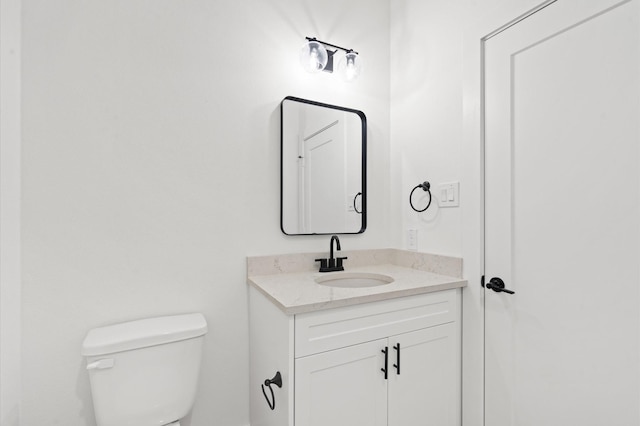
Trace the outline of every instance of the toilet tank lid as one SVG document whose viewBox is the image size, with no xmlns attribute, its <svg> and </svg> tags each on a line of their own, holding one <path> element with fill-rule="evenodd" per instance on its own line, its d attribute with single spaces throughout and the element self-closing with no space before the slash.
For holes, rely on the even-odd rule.
<svg viewBox="0 0 640 426">
<path fill-rule="evenodd" d="M 82 350 L 82 356 L 93 356 L 119 352 L 173 342 L 201 336 L 207 333 L 207 324 L 203 315 L 199 313 L 188 314 L 150 318 L 133 321 L 91 329 L 83 341 Z"/>
</svg>

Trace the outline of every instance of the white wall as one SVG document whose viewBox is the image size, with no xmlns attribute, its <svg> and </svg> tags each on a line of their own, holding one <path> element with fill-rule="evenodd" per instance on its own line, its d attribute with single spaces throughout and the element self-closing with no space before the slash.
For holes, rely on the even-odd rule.
<svg viewBox="0 0 640 426">
<path fill-rule="evenodd" d="M 20 17 L 21 9 L 19 0 L 1 0 L 0 5 L 0 192 L 0 426 L 18 426 L 20 422 L 20 340 L 20 309 L 20 178 Z"/>
<path fill-rule="evenodd" d="M 418 229 L 418 250 L 446 255 L 461 256 L 462 238 L 460 230 L 461 208 L 438 208 L 437 184 L 460 180 L 460 154 L 462 139 L 462 110 L 461 63 L 463 26 L 462 19 L 463 2 L 446 0 L 391 0 L 391 124 L 393 189 L 392 194 L 393 205 L 400 208 L 400 220 L 396 221 L 394 233 L 400 245 L 406 248 L 407 228 Z M 432 184 L 433 201 L 428 210 L 418 214 L 410 207 L 408 197 L 413 187 L 427 180 Z M 414 195 L 415 205 L 420 208 L 426 205 L 425 193 L 419 189 Z M 466 197 L 464 183 L 461 187 L 462 206 Z"/>
<path fill-rule="evenodd" d="M 24 0 L 22 28 L 23 58 L 22 234 L 23 277 L 22 292 L 22 425 L 94 425 L 89 383 L 79 350 L 86 331 L 92 327 L 148 316 L 194 311 L 203 311 L 210 325 L 199 395 L 190 424 L 244 425 L 248 423 L 248 360 L 246 255 L 328 250 L 327 237 L 285 237 L 279 229 L 279 102 L 286 94 L 364 110 L 369 123 L 369 227 L 364 235 L 342 237 L 345 250 L 391 245 L 389 191 L 389 4 L 387 0 L 323 1 L 217 1 L 119 0 L 107 2 Z M 298 66 L 298 52 L 306 35 L 355 48 L 366 61 L 366 70 L 356 83 L 349 85 L 333 74 L 307 75 Z"/>
</svg>

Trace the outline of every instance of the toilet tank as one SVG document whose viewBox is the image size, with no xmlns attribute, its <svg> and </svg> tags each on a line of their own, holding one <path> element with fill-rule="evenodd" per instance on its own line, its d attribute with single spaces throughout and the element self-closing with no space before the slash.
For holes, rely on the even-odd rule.
<svg viewBox="0 0 640 426">
<path fill-rule="evenodd" d="M 195 398 L 201 362 L 203 340 L 207 330 L 207 322 L 201 313 L 150 318 L 92 329 L 88 333 L 82 345 L 82 355 L 86 357 L 95 415 L 98 426 L 158 426 L 168 424 L 184 417 L 192 408 Z"/>
</svg>

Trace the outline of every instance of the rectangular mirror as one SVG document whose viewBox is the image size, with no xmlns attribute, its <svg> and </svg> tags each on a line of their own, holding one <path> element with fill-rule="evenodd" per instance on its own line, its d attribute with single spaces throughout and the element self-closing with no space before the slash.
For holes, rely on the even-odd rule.
<svg viewBox="0 0 640 426">
<path fill-rule="evenodd" d="M 282 232 L 289 235 L 338 234 L 355 234 L 364 232 L 366 227 L 366 118 L 363 112 L 356 110 L 293 97 L 285 97 L 281 104 L 281 226 Z"/>
</svg>

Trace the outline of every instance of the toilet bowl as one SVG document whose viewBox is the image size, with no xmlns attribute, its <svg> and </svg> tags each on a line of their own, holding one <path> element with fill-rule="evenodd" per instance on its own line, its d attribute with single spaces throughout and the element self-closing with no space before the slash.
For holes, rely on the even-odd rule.
<svg viewBox="0 0 640 426">
<path fill-rule="evenodd" d="M 189 413 L 194 403 L 200 369 L 204 336 L 207 332 L 207 322 L 201 313 L 150 318 L 92 329 L 88 333 L 82 345 L 82 355 L 86 357 L 97 426 L 180 426 L 179 421 Z"/>
</svg>

